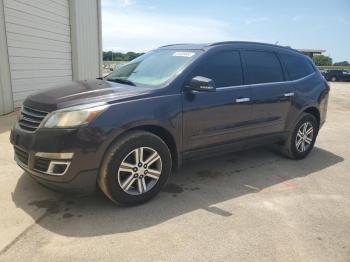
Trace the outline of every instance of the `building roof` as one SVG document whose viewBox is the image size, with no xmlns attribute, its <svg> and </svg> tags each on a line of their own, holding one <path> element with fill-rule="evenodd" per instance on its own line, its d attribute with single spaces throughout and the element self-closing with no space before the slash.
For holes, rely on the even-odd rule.
<svg viewBox="0 0 350 262">
<path fill-rule="evenodd" d="M 296 49 L 299 51 L 305 53 L 318 53 L 320 54 L 326 52 L 326 50 L 320 49 Z"/>
</svg>

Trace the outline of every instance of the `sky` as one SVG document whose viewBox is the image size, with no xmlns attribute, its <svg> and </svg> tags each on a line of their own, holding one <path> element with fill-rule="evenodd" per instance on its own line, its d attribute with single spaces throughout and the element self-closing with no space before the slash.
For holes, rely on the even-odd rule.
<svg viewBox="0 0 350 262">
<path fill-rule="evenodd" d="M 350 63 L 350 0 L 291 0 L 285 1 L 279 0 L 219 0 L 215 1 L 201 0 L 167 0 L 102 0 L 102 29 L 103 51 L 112 50 L 116 52 L 145 52 L 166 44 L 183 43 L 208 43 L 222 41 L 254 41 L 277 44 L 294 48 L 326 49 L 326 55 L 332 56 L 334 62 L 348 60 Z"/>
</svg>

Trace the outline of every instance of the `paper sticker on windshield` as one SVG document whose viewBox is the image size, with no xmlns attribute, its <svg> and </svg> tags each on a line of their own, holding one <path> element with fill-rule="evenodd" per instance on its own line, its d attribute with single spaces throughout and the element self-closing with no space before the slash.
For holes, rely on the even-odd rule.
<svg viewBox="0 0 350 262">
<path fill-rule="evenodd" d="M 176 52 L 172 55 L 174 56 L 187 57 L 191 57 L 196 54 L 193 52 Z"/>
</svg>

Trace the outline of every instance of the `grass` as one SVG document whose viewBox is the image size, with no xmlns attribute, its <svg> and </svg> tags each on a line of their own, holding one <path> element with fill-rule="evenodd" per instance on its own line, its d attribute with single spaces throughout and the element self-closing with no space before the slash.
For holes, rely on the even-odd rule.
<svg viewBox="0 0 350 262">
<path fill-rule="evenodd" d="M 350 66 L 318 66 L 319 69 L 350 69 Z"/>
</svg>

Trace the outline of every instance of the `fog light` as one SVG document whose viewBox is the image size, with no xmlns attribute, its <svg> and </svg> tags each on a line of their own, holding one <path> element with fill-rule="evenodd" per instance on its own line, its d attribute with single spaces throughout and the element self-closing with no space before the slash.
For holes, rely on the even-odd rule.
<svg viewBox="0 0 350 262">
<path fill-rule="evenodd" d="M 68 161 L 50 161 L 50 163 L 47 172 L 44 172 L 51 175 L 55 175 L 60 176 L 64 175 L 68 169 L 70 162 Z"/>
<path fill-rule="evenodd" d="M 64 173 L 67 167 L 67 164 L 55 164 L 53 169 L 53 173 L 57 174 L 61 174 Z"/>
</svg>

